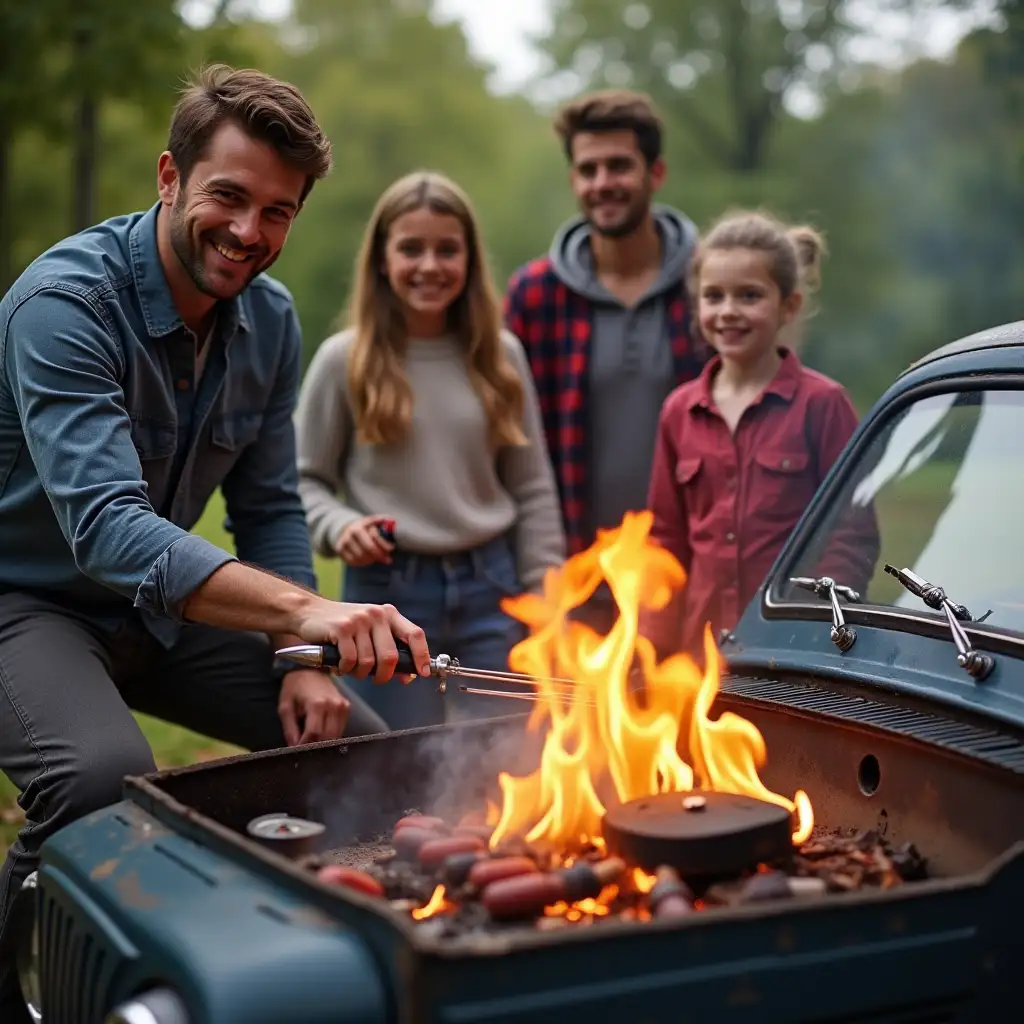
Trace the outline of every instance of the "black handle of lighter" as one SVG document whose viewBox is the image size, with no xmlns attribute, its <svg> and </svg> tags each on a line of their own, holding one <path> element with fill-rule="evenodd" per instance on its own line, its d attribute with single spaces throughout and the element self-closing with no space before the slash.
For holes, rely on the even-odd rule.
<svg viewBox="0 0 1024 1024">
<path fill-rule="evenodd" d="M 399 674 L 416 674 L 417 670 L 410 647 L 404 641 L 394 638 L 398 652 L 398 662 L 394 671 Z M 322 667 L 334 669 L 338 667 L 341 661 L 338 646 L 332 643 L 322 644 Z"/>
</svg>

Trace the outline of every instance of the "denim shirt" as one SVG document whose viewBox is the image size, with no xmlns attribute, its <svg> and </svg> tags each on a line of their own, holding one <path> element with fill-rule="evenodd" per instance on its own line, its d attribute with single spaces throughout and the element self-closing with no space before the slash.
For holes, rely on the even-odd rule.
<svg viewBox="0 0 1024 1024">
<path fill-rule="evenodd" d="M 168 646 L 175 638 L 186 598 L 232 555 L 190 532 L 217 486 L 222 488 L 238 558 L 310 587 L 315 585 L 308 532 L 298 488 L 292 415 L 301 375 L 301 336 L 290 293 L 275 280 L 260 274 L 237 300 L 220 303 L 204 374 L 195 387 L 195 339 L 176 311 L 157 253 L 157 205 L 146 212 L 114 218 L 61 241 L 31 264 L 0 302 L 0 592 L 30 592 L 86 614 L 101 624 L 122 621 L 136 609 L 152 632 Z"/>
</svg>

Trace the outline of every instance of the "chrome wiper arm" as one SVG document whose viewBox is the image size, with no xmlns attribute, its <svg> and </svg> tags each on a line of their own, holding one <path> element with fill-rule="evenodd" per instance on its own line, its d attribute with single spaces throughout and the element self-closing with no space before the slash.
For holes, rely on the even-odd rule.
<svg viewBox="0 0 1024 1024">
<path fill-rule="evenodd" d="M 829 601 L 831 605 L 833 623 L 830 632 L 830 638 L 842 652 L 849 650 L 856 640 L 856 631 L 846 623 L 838 597 L 842 596 L 851 603 L 859 603 L 860 597 L 858 592 L 847 586 L 838 583 L 831 577 L 824 576 L 819 578 L 799 577 L 790 578 L 790 583 L 798 587 L 808 590 Z"/>
<path fill-rule="evenodd" d="M 911 593 L 920 598 L 927 607 L 944 613 L 957 651 L 957 663 L 974 678 L 980 681 L 986 678 L 995 666 L 994 659 L 990 656 L 974 650 L 961 622 L 975 622 L 967 607 L 950 600 L 943 589 L 930 583 L 907 568 L 899 569 L 887 563 L 883 566 L 885 572 L 893 576 Z"/>
<path fill-rule="evenodd" d="M 974 621 L 970 611 L 966 606 L 952 602 L 946 595 L 943 589 L 928 582 L 908 568 L 898 569 L 886 562 L 883 569 L 889 574 L 893 576 L 910 592 L 921 599 L 931 609 L 941 611 L 947 608 L 959 621 L 968 622 Z"/>
<path fill-rule="evenodd" d="M 851 603 L 861 603 L 861 593 L 846 585 L 838 583 L 830 577 L 824 576 L 819 578 L 812 578 L 800 577 L 790 578 L 790 582 L 797 586 L 810 590 L 822 598 L 828 598 L 831 592 Z"/>
</svg>

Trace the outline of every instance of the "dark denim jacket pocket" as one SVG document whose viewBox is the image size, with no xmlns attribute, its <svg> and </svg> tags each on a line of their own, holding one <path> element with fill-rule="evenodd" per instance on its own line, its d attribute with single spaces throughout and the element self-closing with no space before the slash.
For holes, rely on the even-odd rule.
<svg viewBox="0 0 1024 1024">
<path fill-rule="evenodd" d="M 211 430 L 211 440 L 214 447 L 232 452 L 239 452 L 257 439 L 262 423 L 264 414 L 260 411 L 247 411 L 220 415 L 213 419 Z"/>
<path fill-rule="evenodd" d="M 210 424 L 207 444 L 199 444 L 196 454 L 192 485 L 192 499 L 196 502 L 205 502 L 216 488 L 220 487 L 246 450 L 257 439 L 262 424 L 263 416 L 261 412 L 245 412 L 213 416 Z"/>
<path fill-rule="evenodd" d="M 175 451 L 177 439 L 175 424 L 169 422 L 140 417 L 132 419 L 131 428 L 132 440 L 141 461 L 145 461 L 171 457 Z"/>
<path fill-rule="evenodd" d="M 131 437 L 139 459 L 143 479 L 149 487 L 151 494 L 161 494 L 168 485 L 177 444 L 177 434 L 175 425 L 166 421 L 141 417 L 133 417 L 131 423 Z"/>
</svg>

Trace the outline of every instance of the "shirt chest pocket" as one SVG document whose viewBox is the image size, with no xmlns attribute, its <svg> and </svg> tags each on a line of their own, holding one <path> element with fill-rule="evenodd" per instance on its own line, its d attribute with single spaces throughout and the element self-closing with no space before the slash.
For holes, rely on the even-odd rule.
<svg viewBox="0 0 1024 1024">
<path fill-rule="evenodd" d="M 214 418 L 211 425 L 211 446 L 220 453 L 234 453 L 236 456 L 257 439 L 263 422 L 263 414 L 259 412 L 241 412 L 221 415 Z"/>
<path fill-rule="evenodd" d="M 711 468 L 702 457 L 687 456 L 678 460 L 675 467 L 675 480 L 686 506 L 687 515 L 698 519 L 709 514 L 712 510 L 713 499 L 711 475 Z"/>
<path fill-rule="evenodd" d="M 142 476 L 155 500 L 159 501 L 169 483 L 177 444 L 177 434 L 175 425 L 169 422 L 150 418 L 133 417 L 131 423 L 131 439 L 139 460 Z"/>
<path fill-rule="evenodd" d="M 776 522 L 788 522 L 794 526 L 815 493 L 817 482 L 812 459 L 806 449 L 762 449 L 755 453 L 749 498 L 749 502 L 758 517 Z"/>
<path fill-rule="evenodd" d="M 201 445 L 196 458 L 193 478 L 196 494 L 203 497 L 219 487 L 249 446 L 258 439 L 263 420 L 262 412 L 236 412 L 214 416 L 210 421 L 208 444 Z"/>
<path fill-rule="evenodd" d="M 702 459 L 699 457 L 682 458 L 677 462 L 675 473 L 677 483 L 682 486 L 685 487 L 693 483 L 700 472 L 702 463 Z"/>
<path fill-rule="evenodd" d="M 176 426 L 172 423 L 145 418 L 133 418 L 131 425 L 131 438 L 139 458 L 144 463 L 173 457 L 177 442 Z"/>
</svg>

